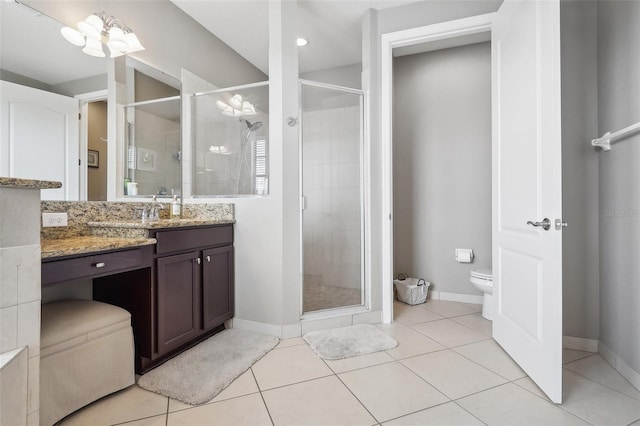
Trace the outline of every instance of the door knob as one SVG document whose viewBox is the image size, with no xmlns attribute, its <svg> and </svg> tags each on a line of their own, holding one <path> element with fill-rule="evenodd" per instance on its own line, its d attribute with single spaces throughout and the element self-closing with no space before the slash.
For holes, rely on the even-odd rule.
<svg viewBox="0 0 640 426">
<path fill-rule="evenodd" d="M 549 219 L 548 218 L 544 218 L 543 221 L 539 222 L 527 221 L 527 224 L 536 227 L 541 227 L 545 230 L 549 230 L 551 225 L 551 223 Z"/>
</svg>

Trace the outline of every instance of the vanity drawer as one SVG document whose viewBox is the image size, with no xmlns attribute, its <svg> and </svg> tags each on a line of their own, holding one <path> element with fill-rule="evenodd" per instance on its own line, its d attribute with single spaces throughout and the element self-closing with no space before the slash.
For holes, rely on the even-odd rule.
<svg viewBox="0 0 640 426">
<path fill-rule="evenodd" d="M 233 225 L 224 225 L 220 226 L 192 229 L 187 229 L 159 231 L 154 235 L 157 240 L 156 249 L 156 253 L 160 254 L 194 249 L 196 248 L 229 245 L 233 243 Z"/>
<path fill-rule="evenodd" d="M 42 285 L 75 279 L 90 278 L 113 272 L 122 271 L 139 267 L 143 267 L 144 259 L 142 248 L 107 253 L 42 263 Z"/>
</svg>

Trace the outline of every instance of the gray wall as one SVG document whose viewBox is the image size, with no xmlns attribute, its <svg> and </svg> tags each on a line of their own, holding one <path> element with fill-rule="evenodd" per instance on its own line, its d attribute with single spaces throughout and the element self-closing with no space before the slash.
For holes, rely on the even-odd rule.
<svg viewBox="0 0 640 426">
<path fill-rule="evenodd" d="M 436 0 L 412 3 L 407 5 L 398 7 L 383 9 L 378 12 L 378 29 L 380 34 L 433 24 L 468 17 L 495 12 L 502 3 L 502 0 L 459 0 L 455 1 L 447 0 Z"/>
<path fill-rule="evenodd" d="M 99 155 L 99 167 L 88 167 L 87 196 L 87 200 L 92 201 L 107 201 L 107 156 L 108 146 L 105 141 L 107 134 L 107 103 L 102 100 L 97 102 L 92 102 L 88 104 L 88 149 L 98 151 Z"/>
<path fill-rule="evenodd" d="M 640 372 L 640 253 L 640 134 L 636 134 L 614 144 L 611 151 L 598 153 L 599 180 L 600 296 L 600 340 L 636 372 Z M 619 130 L 640 120 L 640 37 L 640 1 L 602 1 L 597 4 L 598 26 L 598 127 L 600 133 Z"/>
<path fill-rule="evenodd" d="M 107 90 L 107 73 L 77 80 L 75 80 L 51 86 L 51 91 L 62 95 L 71 96 L 88 93 L 101 90 Z"/>
<path fill-rule="evenodd" d="M 47 91 L 52 91 L 51 85 L 42 82 L 19 74 L 14 73 L 8 70 L 0 69 L 0 80 L 11 82 L 17 84 L 34 88 Z"/>
<path fill-rule="evenodd" d="M 591 1 L 561 1 L 562 128 L 563 218 L 569 225 L 563 232 L 563 335 L 597 340 L 599 336 L 598 224 L 598 184 L 597 169 L 598 153 L 587 143 L 598 134 L 597 117 L 597 57 L 596 34 L 596 3 Z"/>
<path fill-rule="evenodd" d="M 394 191 L 394 275 L 400 272 L 430 280 L 434 290 L 466 294 L 482 294 L 469 283 L 470 269 L 491 268 L 491 45 L 486 42 L 478 44 L 395 58 L 394 65 L 393 155 Z M 472 248 L 476 257 L 472 263 L 459 263 L 455 261 L 455 248 Z"/>
<path fill-rule="evenodd" d="M 361 64 L 355 64 L 346 66 L 310 72 L 300 74 L 300 78 L 321 82 L 333 84 L 346 87 L 360 89 L 361 87 L 361 74 L 362 68 Z"/>
</svg>

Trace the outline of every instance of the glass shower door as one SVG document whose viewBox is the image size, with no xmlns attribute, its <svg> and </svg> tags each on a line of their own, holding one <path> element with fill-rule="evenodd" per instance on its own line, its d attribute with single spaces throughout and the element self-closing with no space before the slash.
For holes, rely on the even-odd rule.
<svg viewBox="0 0 640 426">
<path fill-rule="evenodd" d="M 363 217 L 363 93 L 359 90 L 306 81 L 301 81 L 301 156 L 303 209 L 302 214 L 303 276 L 303 313 L 362 305 L 364 304 Z"/>
</svg>

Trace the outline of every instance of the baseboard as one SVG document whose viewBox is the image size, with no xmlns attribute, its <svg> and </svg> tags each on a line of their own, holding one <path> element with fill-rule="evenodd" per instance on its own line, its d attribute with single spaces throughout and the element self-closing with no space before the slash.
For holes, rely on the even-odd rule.
<svg viewBox="0 0 640 426">
<path fill-rule="evenodd" d="M 638 390 L 640 390 L 640 373 L 636 371 L 627 364 L 614 352 L 601 342 L 598 343 L 598 351 L 602 357 L 606 361 Z"/>
<path fill-rule="evenodd" d="M 299 337 L 302 335 L 301 326 L 300 322 L 295 324 L 285 325 L 282 326 L 282 333 L 281 338 L 284 339 Z"/>
<path fill-rule="evenodd" d="M 301 329 L 301 323 L 280 326 L 271 324 L 235 318 L 229 320 L 230 324 L 225 323 L 225 328 L 235 328 L 273 336 L 283 339 L 298 337 L 302 336 Z"/>
<path fill-rule="evenodd" d="M 365 311 L 355 312 L 354 311 L 341 315 L 340 314 L 314 317 L 302 320 L 298 323 L 283 325 L 277 325 L 236 318 L 224 323 L 226 328 L 235 328 L 273 336 L 283 339 L 299 337 L 308 332 L 313 331 L 348 326 L 358 324 L 375 324 L 381 322 L 382 315 L 382 311 Z"/>
<path fill-rule="evenodd" d="M 382 318 L 382 311 L 370 311 L 362 309 L 358 311 L 352 311 L 347 313 L 341 314 L 338 311 L 335 315 L 312 317 L 306 317 L 301 320 L 302 332 L 303 335 L 310 331 L 314 331 L 349 326 L 359 324 L 373 324 L 380 323 Z"/>
<path fill-rule="evenodd" d="M 582 338 L 575 337 L 569 336 L 563 336 L 563 348 L 566 349 L 576 350 L 596 353 L 598 350 L 598 340 Z"/>
<path fill-rule="evenodd" d="M 458 302 L 465 303 L 478 304 L 482 304 L 484 297 L 481 295 L 474 295 L 455 293 L 439 291 L 432 290 L 430 293 L 430 298 L 433 300 L 438 300 Z"/>
<path fill-rule="evenodd" d="M 232 327 L 243 330 L 274 336 L 280 338 L 282 338 L 283 333 L 282 326 L 242 319 L 237 318 L 233 318 L 232 323 Z"/>
</svg>

